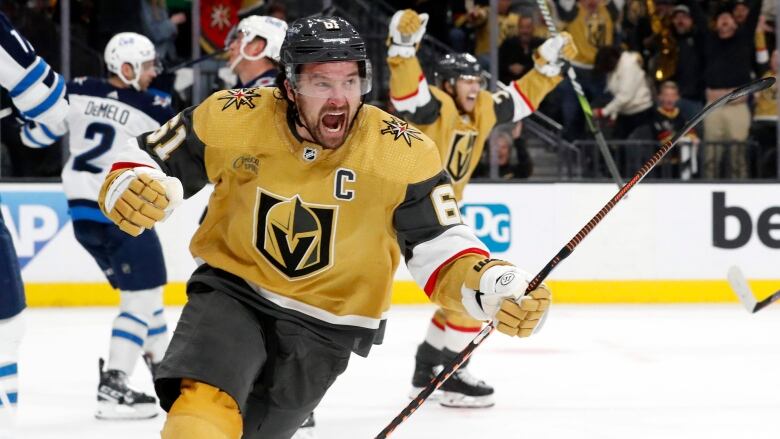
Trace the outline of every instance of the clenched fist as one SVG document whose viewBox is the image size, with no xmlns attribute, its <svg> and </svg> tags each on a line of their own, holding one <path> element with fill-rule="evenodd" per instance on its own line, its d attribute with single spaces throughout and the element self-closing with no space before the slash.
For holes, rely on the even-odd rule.
<svg viewBox="0 0 780 439">
<path fill-rule="evenodd" d="M 154 168 L 139 167 L 139 168 L 115 170 L 108 174 L 101 188 L 98 202 L 103 213 L 125 232 L 133 236 L 138 236 L 146 229 L 151 229 L 157 221 L 163 220 L 182 200 L 183 189 L 178 179 L 167 176 Z"/>
<path fill-rule="evenodd" d="M 393 56 L 410 57 L 414 56 L 421 40 L 425 32 L 429 16 L 425 13 L 421 14 L 417 14 L 414 10 L 407 9 L 398 11 L 392 16 L 389 28 L 388 43 L 389 48 L 388 52 L 388 56 Z"/>
</svg>

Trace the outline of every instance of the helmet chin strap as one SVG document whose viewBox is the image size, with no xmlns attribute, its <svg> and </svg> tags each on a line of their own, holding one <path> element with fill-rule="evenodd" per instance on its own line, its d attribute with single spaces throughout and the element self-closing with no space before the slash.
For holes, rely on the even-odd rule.
<svg viewBox="0 0 780 439">
<path fill-rule="evenodd" d="M 136 90 L 141 92 L 139 83 L 140 75 L 138 72 L 140 71 L 140 66 L 132 65 L 133 70 L 135 75 L 132 80 L 127 79 L 122 72 L 121 66 L 117 74 L 117 75 L 123 83 L 132 86 Z"/>
<path fill-rule="evenodd" d="M 241 61 L 245 59 L 249 61 L 254 61 L 264 58 L 267 51 L 267 46 L 257 55 L 250 55 L 246 53 L 245 49 L 247 45 L 250 41 L 247 41 L 243 38 L 240 46 L 239 55 L 229 66 L 230 70 L 237 74 L 235 71 L 236 68 Z"/>
</svg>

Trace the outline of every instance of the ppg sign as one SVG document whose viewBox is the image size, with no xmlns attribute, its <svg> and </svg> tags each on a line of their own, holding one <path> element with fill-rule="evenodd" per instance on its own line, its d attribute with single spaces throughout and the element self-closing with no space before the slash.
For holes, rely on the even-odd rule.
<svg viewBox="0 0 780 439">
<path fill-rule="evenodd" d="M 465 223 L 469 225 L 474 229 L 476 234 L 488 248 L 493 253 L 505 252 L 509 249 L 511 240 L 511 217 L 510 212 L 507 206 L 502 204 L 465 204 L 461 206 L 461 213 Z"/>
</svg>

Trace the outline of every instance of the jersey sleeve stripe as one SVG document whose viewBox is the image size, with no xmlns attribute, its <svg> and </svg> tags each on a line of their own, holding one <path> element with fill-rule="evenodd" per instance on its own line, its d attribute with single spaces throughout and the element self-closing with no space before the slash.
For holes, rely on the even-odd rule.
<svg viewBox="0 0 780 439">
<path fill-rule="evenodd" d="M 509 89 L 515 108 L 513 121 L 517 121 L 526 117 L 536 110 L 530 101 L 520 89 L 517 81 L 513 81 L 513 87 Z"/>
<path fill-rule="evenodd" d="M 115 162 L 112 166 L 110 172 L 112 172 L 119 169 L 126 169 L 138 167 L 154 167 L 148 164 L 147 164 L 131 162 Z"/>
<path fill-rule="evenodd" d="M 9 95 L 14 98 L 20 95 L 26 91 L 43 77 L 47 70 L 48 64 L 39 57 L 37 57 L 36 62 L 33 66 L 17 84 L 9 91 Z"/>
<path fill-rule="evenodd" d="M 59 102 L 64 92 L 65 87 L 65 83 L 63 79 L 60 75 L 57 75 L 57 83 L 54 89 L 45 100 L 35 107 L 23 114 L 29 118 L 36 118 Z"/>
<path fill-rule="evenodd" d="M 45 125 L 43 124 L 38 124 L 38 125 L 46 136 L 50 138 L 50 139 L 54 141 L 58 140 L 61 136 L 54 133 Z"/>
<path fill-rule="evenodd" d="M 467 254 L 478 254 L 487 257 L 490 255 L 482 249 L 476 248 L 470 248 L 461 251 L 451 257 L 438 266 L 429 277 L 424 286 L 424 291 L 429 298 L 435 288 L 439 272 L 447 265 L 453 261 Z"/>
<path fill-rule="evenodd" d="M 415 112 L 417 108 L 422 107 L 431 101 L 431 96 L 427 81 L 423 73 L 419 78 L 418 87 L 415 91 L 405 96 L 397 97 L 391 97 L 391 101 L 396 109 L 397 111 L 411 112 Z"/>
<path fill-rule="evenodd" d="M 25 141 L 25 145 L 32 147 L 39 148 L 44 148 L 50 145 L 49 144 L 43 143 L 37 140 L 32 133 L 28 125 L 24 125 L 22 132 L 22 137 L 23 135 Z"/>
<path fill-rule="evenodd" d="M 487 257 L 489 254 L 483 243 L 475 236 L 471 228 L 461 223 L 446 230 L 430 240 L 417 244 L 412 251 L 412 255 L 407 261 L 407 266 L 413 278 L 419 286 L 423 288 L 428 296 L 432 293 L 437 280 L 438 272 L 450 262 L 466 254 L 479 254 Z"/>
</svg>

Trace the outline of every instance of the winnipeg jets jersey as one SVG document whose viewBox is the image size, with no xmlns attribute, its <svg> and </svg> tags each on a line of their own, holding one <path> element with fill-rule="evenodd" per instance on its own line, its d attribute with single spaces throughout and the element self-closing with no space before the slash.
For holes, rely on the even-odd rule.
<svg viewBox="0 0 780 439">
<path fill-rule="evenodd" d="M 157 129 L 173 115 L 169 98 L 129 88 L 116 88 L 103 79 L 82 77 L 69 82 L 68 89 L 70 108 L 67 119 L 70 155 L 62 170 L 63 189 L 69 201 L 74 219 L 90 219 L 103 222 L 109 222 L 99 211 L 96 201 L 102 183 L 117 155 L 117 151 L 123 148 L 135 147 L 135 143 L 128 144 L 129 140 L 145 132 Z"/>
<path fill-rule="evenodd" d="M 210 182 L 215 184 L 206 215 L 189 247 L 194 256 L 211 266 L 242 278 L 252 287 L 254 297 L 319 322 L 368 331 L 378 331 L 389 305 L 394 271 L 403 255 L 413 277 L 429 296 L 446 307 L 463 312 L 460 289 L 468 269 L 489 254 L 482 243 L 462 221 L 449 179 L 443 170 L 433 141 L 405 122 L 367 104 L 361 108 L 343 145 L 333 150 L 300 139 L 291 131 L 286 102 L 280 98 L 278 88 L 262 88 L 220 91 L 196 107 L 184 110 L 157 131 L 138 137 L 139 148 L 123 150 L 114 169 L 149 165 L 181 180 L 186 198 Z"/>
<path fill-rule="evenodd" d="M 19 111 L 23 118 L 36 121 L 42 124 L 41 134 L 52 138 L 52 142 L 64 133 L 64 125 L 63 120 L 68 109 L 68 104 L 65 98 L 65 81 L 41 58 L 37 56 L 31 44 L 13 28 L 6 16 L 0 12 L 0 86 L 8 91 L 14 105 Z"/>
<path fill-rule="evenodd" d="M 514 81 L 504 89 L 492 94 L 484 90 L 479 93 L 474 110 L 470 113 L 460 114 L 453 98 L 438 87 L 428 85 L 417 57 L 388 57 L 390 69 L 390 91 L 392 104 L 404 119 L 414 124 L 434 140 L 438 148 L 444 168 L 452 178 L 456 198 L 460 200 L 466 185 L 480 161 L 487 136 L 495 125 L 519 120 L 531 114 L 543 99 L 561 80 L 561 76 L 551 77 L 543 75 L 534 69 L 518 80 Z"/>
</svg>

